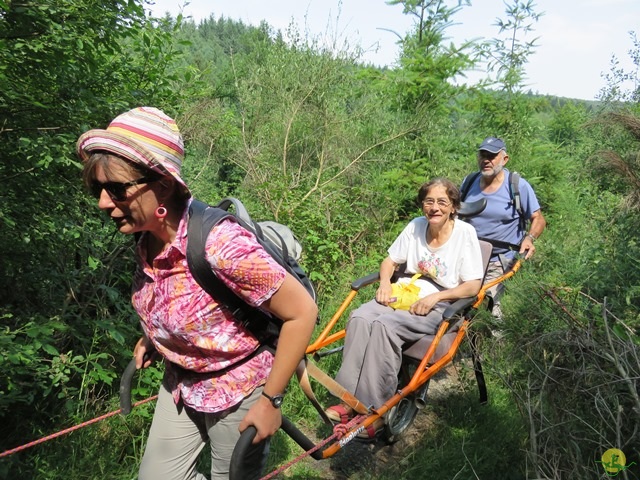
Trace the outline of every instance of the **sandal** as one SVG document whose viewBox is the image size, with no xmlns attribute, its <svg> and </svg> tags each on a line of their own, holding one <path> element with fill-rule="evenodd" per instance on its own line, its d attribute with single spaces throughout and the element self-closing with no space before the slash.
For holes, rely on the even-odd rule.
<svg viewBox="0 0 640 480">
<path fill-rule="evenodd" d="M 360 440 L 369 441 L 373 441 L 379 433 L 381 433 L 384 428 L 385 424 L 385 420 L 383 418 L 379 418 L 372 423 L 368 426 L 361 432 L 356 436 Z"/>
<path fill-rule="evenodd" d="M 334 406 L 328 407 L 325 411 L 325 413 L 330 420 L 334 423 L 338 423 L 347 424 L 353 417 L 354 412 L 350 407 L 343 404 L 339 404 Z"/>
</svg>

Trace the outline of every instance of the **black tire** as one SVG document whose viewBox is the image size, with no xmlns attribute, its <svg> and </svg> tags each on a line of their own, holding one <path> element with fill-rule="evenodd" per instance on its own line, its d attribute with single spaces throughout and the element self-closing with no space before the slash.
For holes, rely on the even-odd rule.
<svg viewBox="0 0 640 480">
<path fill-rule="evenodd" d="M 391 409 L 387 415 L 387 420 L 382 435 L 383 439 L 389 444 L 397 442 L 402 436 L 412 425 L 419 411 L 415 399 L 420 397 L 425 398 L 429 383 L 428 380 L 417 392 L 404 398 L 395 406 Z"/>
</svg>

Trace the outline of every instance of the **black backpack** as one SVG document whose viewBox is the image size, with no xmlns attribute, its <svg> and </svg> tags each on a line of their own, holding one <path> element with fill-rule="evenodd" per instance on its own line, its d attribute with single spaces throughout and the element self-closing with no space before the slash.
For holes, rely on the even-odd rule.
<svg viewBox="0 0 640 480">
<path fill-rule="evenodd" d="M 509 193 L 515 209 L 519 217 L 519 226 L 522 231 L 526 231 L 526 220 L 524 211 L 522 207 L 519 189 L 519 182 L 522 176 L 517 172 L 509 171 L 509 175 L 508 179 L 509 185 Z M 471 186 L 481 173 L 479 172 L 468 174 L 463 180 L 460 189 L 460 200 L 465 201 L 471 187 Z"/>
<path fill-rule="evenodd" d="M 205 258 L 205 243 L 212 228 L 225 218 L 231 217 L 244 228 L 254 234 L 261 245 L 272 257 L 303 285 L 315 301 L 316 297 L 314 288 L 308 276 L 298 263 L 301 250 L 301 245 L 287 226 L 274 222 L 254 222 L 241 202 L 234 198 L 225 198 L 215 207 L 194 199 L 189 208 L 187 234 L 187 260 L 189 268 L 194 278 L 203 289 L 231 311 L 236 319 L 264 344 L 273 344 L 279 334 L 281 321 L 262 310 L 249 305 L 226 286 L 216 275 Z M 228 210 L 233 206 L 234 212 Z"/>
</svg>

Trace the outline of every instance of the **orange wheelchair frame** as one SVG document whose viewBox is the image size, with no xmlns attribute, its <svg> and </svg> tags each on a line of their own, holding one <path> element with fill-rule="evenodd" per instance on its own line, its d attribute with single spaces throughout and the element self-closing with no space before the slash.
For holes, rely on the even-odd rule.
<svg viewBox="0 0 640 480">
<path fill-rule="evenodd" d="M 503 275 L 483 285 L 476 297 L 459 299 L 446 308 L 442 321 L 435 335 L 429 335 L 403 350 L 402 370 L 399 374 L 399 388 L 391 398 L 377 408 L 367 407 L 312 362 L 309 357 L 317 361 L 322 357 L 341 350 L 337 348 L 327 351 L 322 351 L 346 336 L 346 329 L 333 332 L 336 325 L 361 289 L 378 281 L 378 272 L 353 281 L 349 294 L 317 338 L 309 346 L 297 372 L 301 387 L 327 425 L 332 425 L 311 389 L 308 376 L 315 380 L 355 411 L 355 417 L 341 434 L 318 450 L 317 445 L 284 416 L 281 428 L 306 452 L 313 451 L 310 456 L 317 460 L 326 459 L 334 455 L 382 416 L 387 416 L 382 436 L 387 443 L 394 443 L 411 426 L 419 410 L 426 405 L 426 396 L 429 380 L 452 361 L 467 333 L 471 322 L 487 296 L 488 289 L 505 281 L 515 275 L 521 266 L 521 260 L 517 260 L 510 270 Z M 243 433 L 232 456 L 230 480 L 246 478 L 242 472 L 244 450 L 249 447 L 256 430 L 251 427 Z M 487 393 L 480 361 L 477 354 L 474 335 L 470 335 L 474 370 L 482 403 L 487 402 Z M 480 241 L 486 274 L 492 247 L 488 242 Z M 491 308 L 493 298 L 486 307 Z"/>
</svg>

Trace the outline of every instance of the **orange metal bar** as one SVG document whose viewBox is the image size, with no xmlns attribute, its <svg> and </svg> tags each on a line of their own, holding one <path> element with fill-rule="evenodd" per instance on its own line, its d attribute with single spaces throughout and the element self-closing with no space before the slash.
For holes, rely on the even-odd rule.
<svg viewBox="0 0 640 480">
<path fill-rule="evenodd" d="M 403 390 L 411 392 L 417 389 L 421 385 L 418 385 L 418 376 L 426 369 L 426 365 L 433 356 L 442 337 L 446 332 L 449 326 L 449 322 L 448 319 L 442 322 L 438 330 L 434 339 L 431 343 L 412 378 Z"/>
<path fill-rule="evenodd" d="M 441 367 L 449 363 L 454 356 L 457 351 L 459 346 L 463 339 L 466 334 L 467 328 L 469 321 L 466 319 L 460 327 L 452 345 L 450 349 L 438 360 L 431 365 L 428 370 L 434 370 L 433 374 L 429 375 L 429 378 L 439 371 Z"/>
<path fill-rule="evenodd" d="M 323 340 L 318 339 L 315 343 L 307 348 L 306 354 L 308 355 L 314 353 L 320 349 L 325 347 L 345 337 L 346 335 L 346 331 L 347 330 L 343 329 L 330 335 Z"/>
<path fill-rule="evenodd" d="M 515 263 L 510 270 L 503 275 L 492 280 L 484 284 L 477 295 L 477 300 L 472 306 L 472 308 L 477 309 L 482 303 L 486 295 L 487 290 L 492 287 L 514 276 L 522 265 L 522 260 L 518 259 Z"/>
<path fill-rule="evenodd" d="M 432 377 L 437 373 L 445 366 L 450 363 L 452 359 L 457 352 L 458 348 L 466 333 L 467 327 L 469 322 L 465 321 L 460 327 L 451 347 L 440 359 L 435 362 L 424 371 L 417 370 L 412 381 L 414 380 L 417 386 L 416 389 L 423 385 L 426 381 Z M 414 391 L 415 390 L 406 391 L 408 386 L 402 389 L 401 393 L 405 396 Z"/>
<path fill-rule="evenodd" d="M 466 332 L 469 321 L 464 321 L 460 328 L 452 346 L 444 356 L 424 371 L 418 368 L 411 382 L 377 409 L 373 409 L 372 413 L 346 433 L 343 438 L 349 438 L 356 435 L 384 415 L 404 398 L 421 386 L 451 361 L 464 337 Z M 345 443 L 345 441 L 335 443 L 323 451 L 322 458 L 324 459 L 332 456 L 340 450 Z M 409 388 L 412 383 L 415 388 Z M 425 356 L 429 356 L 429 350 Z M 433 343 L 436 343 L 437 336 Z M 443 331 L 446 331 L 446 327 Z"/>
<path fill-rule="evenodd" d="M 330 343 L 344 337 L 344 333 L 340 336 L 333 338 L 330 342 L 326 341 L 327 337 L 339 319 L 358 293 L 355 289 L 351 291 L 330 320 L 327 325 L 316 340 L 316 341 L 307 347 L 306 354 L 311 354 Z"/>
</svg>

